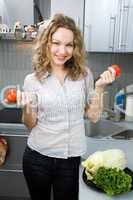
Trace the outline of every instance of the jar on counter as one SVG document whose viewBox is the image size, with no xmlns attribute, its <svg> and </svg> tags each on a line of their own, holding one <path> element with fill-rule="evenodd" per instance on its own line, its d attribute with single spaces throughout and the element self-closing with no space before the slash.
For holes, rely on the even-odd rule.
<svg viewBox="0 0 133 200">
<path fill-rule="evenodd" d="M 128 95 L 126 98 L 126 106 L 125 119 L 127 121 L 133 121 L 133 95 Z"/>
</svg>

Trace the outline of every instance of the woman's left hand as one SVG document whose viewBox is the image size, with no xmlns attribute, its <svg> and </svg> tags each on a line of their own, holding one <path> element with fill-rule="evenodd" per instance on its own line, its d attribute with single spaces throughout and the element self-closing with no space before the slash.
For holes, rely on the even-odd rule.
<svg viewBox="0 0 133 200">
<path fill-rule="evenodd" d="M 107 85 L 112 83 L 115 79 L 116 75 L 115 71 L 112 67 L 108 67 L 108 70 L 104 71 L 100 76 L 100 77 L 95 83 L 95 87 L 103 87 L 103 88 Z"/>
</svg>

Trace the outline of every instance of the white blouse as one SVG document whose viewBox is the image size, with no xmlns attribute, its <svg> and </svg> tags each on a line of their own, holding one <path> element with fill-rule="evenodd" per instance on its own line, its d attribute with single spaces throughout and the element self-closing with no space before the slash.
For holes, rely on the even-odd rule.
<svg viewBox="0 0 133 200">
<path fill-rule="evenodd" d="M 28 91 L 32 92 L 36 94 L 38 98 L 38 104 L 37 102 L 38 110 L 38 118 L 37 125 L 32 129 L 30 134 L 28 138 L 28 145 L 31 149 L 35 150 L 40 153 L 51 157 L 62 158 L 66 158 L 74 156 L 80 156 L 84 154 L 86 150 L 85 134 L 84 121 L 84 109 L 87 100 L 89 103 L 91 94 L 93 91 L 93 78 L 92 73 L 88 69 L 88 75 L 84 78 L 79 80 L 73 81 L 66 77 L 62 86 L 58 79 L 54 75 L 47 73 L 40 82 L 37 80 L 34 73 L 27 75 L 24 81 L 24 91 Z"/>
</svg>

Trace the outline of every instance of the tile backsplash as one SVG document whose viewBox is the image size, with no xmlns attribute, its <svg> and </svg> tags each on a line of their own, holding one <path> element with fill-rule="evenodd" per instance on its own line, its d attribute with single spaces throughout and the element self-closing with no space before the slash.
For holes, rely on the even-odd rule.
<svg viewBox="0 0 133 200">
<path fill-rule="evenodd" d="M 30 48 L 22 48 L 24 47 L 20 44 L 22 43 L 21 41 L 3 40 L 4 41 L 0 41 L 0 89 L 1 89 L 6 86 L 11 85 L 16 85 L 20 84 L 22 86 L 25 75 L 32 71 L 31 56 L 31 52 L 32 52 Z"/>
</svg>

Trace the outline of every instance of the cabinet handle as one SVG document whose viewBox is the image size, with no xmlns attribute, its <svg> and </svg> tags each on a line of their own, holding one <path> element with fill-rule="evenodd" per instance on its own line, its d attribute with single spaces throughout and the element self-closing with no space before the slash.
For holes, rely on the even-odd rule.
<svg viewBox="0 0 133 200">
<path fill-rule="evenodd" d="M 122 32 L 121 28 L 122 29 L 123 20 L 122 22 L 123 10 L 123 5 L 121 1 L 120 10 L 119 20 L 119 24 L 118 37 L 118 43 L 117 41 L 118 46 L 118 50 L 120 50 L 121 46 L 121 39 L 122 35 L 121 37 Z"/>
<path fill-rule="evenodd" d="M 109 48 L 111 48 L 113 52 L 114 47 L 115 33 L 116 21 L 116 17 L 114 16 L 115 17 L 110 17 L 110 21 L 109 32 Z"/>
<path fill-rule="evenodd" d="M 15 172 L 22 173 L 24 171 L 20 169 L 21 170 L 17 169 L 8 169 L 0 168 L 0 172 L 13 172 L 17 173 Z"/>
<path fill-rule="evenodd" d="M 118 41 L 118 50 L 121 50 L 121 48 L 126 48 L 127 34 L 128 19 L 129 13 L 129 6 L 127 5 L 122 5 L 122 8 L 120 10 L 120 19 L 119 26 Z"/>
<path fill-rule="evenodd" d="M 123 19 L 124 17 L 123 23 L 125 21 L 124 28 L 123 32 L 124 31 L 122 40 L 121 45 L 121 47 L 126 47 L 127 45 L 127 34 L 128 22 L 129 10 L 129 6 L 124 6 L 123 15 Z"/>
<path fill-rule="evenodd" d="M 90 52 L 91 50 L 91 48 L 92 44 L 91 46 L 92 38 L 92 26 L 90 23 L 89 25 L 85 25 L 85 35 L 84 36 L 86 40 L 86 44 L 84 45 L 88 45 L 86 47 Z"/>
<path fill-rule="evenodd" d="M 77 17 L 76 19 L 76 23 L 79 28 L 80 26 L 80 17 Z"/>
</svg>

